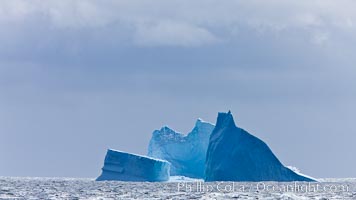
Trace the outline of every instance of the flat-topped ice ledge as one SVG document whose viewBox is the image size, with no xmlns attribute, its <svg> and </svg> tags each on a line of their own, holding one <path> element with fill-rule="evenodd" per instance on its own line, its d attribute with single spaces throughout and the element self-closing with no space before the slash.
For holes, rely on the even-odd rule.
<svg viewBox="0 0 356 200">
<path fill-rule="evenodd" d="M 147 181 L 152 182 L 165 181 L 169 180 L 170 163 L 166 161 L 145 156 L 138 155 L 116 150 L 108 149 L 105 159 L 104 165 L 102 169 L 102 174 L 95 180 L 100 181 L 110 180 L 123 181 Z"/>
</svg>

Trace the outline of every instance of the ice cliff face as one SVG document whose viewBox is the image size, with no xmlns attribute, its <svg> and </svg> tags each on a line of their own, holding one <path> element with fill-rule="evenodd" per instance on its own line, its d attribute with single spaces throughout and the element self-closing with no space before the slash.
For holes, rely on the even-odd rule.
<svg viewBox="0 0 356 200">
<path fill-rule="evenodd" d="M 219 113 L 218 116 L 215 128 L 211 134 L 206 159 L 206 163 L 205 180 L 208 181 L 314 181 L 313 179 L 297 174 L 282 164 L 277 158 L 266 144 L 261 140 L 235 125 L 233 118 L 230 112 L 226 113 Z"/>
<path fill-rule="evenodd" d="M 102 169 L 102 174 L 95 180 L 100 181 L 108 180 L 127 181 L 148 181 L 152 182 L 161 181 L 168 181 L 169 177 L 170 164 L 166 161 L 161 160 L 148 157 L 128 153 L 109 149 L 106 155 L 104 165 Z"/>
<path fill-rule="evenodd" d="M 163 127 L 162 129 L 154 131 L 151 139 L 149 145 L 148 152 L 148 156 L 152 157 L 166 160 L 171 163 L 170 175 L 178 175 L 190 177 L 195 178 L 204 178 L 206 152 L 208 147 L 210 135 L 213 129 L 214 129 L 214 125 L 211 124 L 198 119 L 192 131 L 186 136 L 182 134 L 178 133 L 167 127 Z"/>
</svg>

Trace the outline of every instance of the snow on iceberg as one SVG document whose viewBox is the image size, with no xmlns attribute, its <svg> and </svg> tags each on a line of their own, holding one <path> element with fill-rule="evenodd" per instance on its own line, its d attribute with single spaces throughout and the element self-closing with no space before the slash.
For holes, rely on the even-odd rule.
<svg viewBox="0 0 356 200">
<path fill-rule="evenodd" d="M 298 174 L 283 165 L 264 142 L 258 138 L 250 134 L 246 131 L 236 126 L 233 119 L 231 112 L 226 113 L 219 113 L 218 116 L 216 125 L 210 137 L 209 146 L 207 151 L 205 180 L 208 181 L 316 181 L 311 178 Z"/>
<path fill-rule="evenodd" d="M 165 181 L 169 180 L 169 176 L 170 164 L 166 161 L 145 156 L 138 155 L 115 150 L 109 149 L 106 155 L 104 165 L 102 169 L 102 174 L 95 180 L 100 181 L 108 180 L 127 181 L 147 181 L 152 182 L 161 181 Z"/>
<path fill-rule="evenodd" d="M 166 160 L 171 163 L 171 167 L 170 174 L 174 176 L 184 176 L 194 178 L 204 178 L 206 153 L 208 146 L 210 135 L 213 129 L 214 129 L 214 125 L 211 124 L 198 119 L 193 130 L 189 134 L 185 135 L 178 133 L 167 127 L 163 127 L 162 129 L 154 131 L 151 139 L 149 145 L 148 152 L 148 156 L 152 157 Z"/>
</svg>

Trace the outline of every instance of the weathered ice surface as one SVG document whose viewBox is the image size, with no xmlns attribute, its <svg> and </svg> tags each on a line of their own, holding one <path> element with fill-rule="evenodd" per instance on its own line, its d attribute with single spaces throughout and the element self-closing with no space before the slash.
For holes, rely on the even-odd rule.
<svg viewBox="0 0 356 200">
<path fill-rule="evenodd" d="M 218 116 L 216 125 L 210 137 L 209 146 L 207 151 L 205 180 L 208 181 L 314 181 L 314 180 L 305 176 L 296 173 L 282 164 L 277 158 L 266 144 L 261 140 L 235 125 L 232 114 L 229 112 L 227 113 L 219 113 Z"/>
<path fill-rule="evenodd" d="M 152 182 L 161 181 L 168 181 L 169 177 L 170 164 L 166 161 L 161 160 L 139 155 L 132 154 L 125 152 L 113 150 L 109 149 L 106 155 L 104 165 L 102 169 L 102 174 L 95 180 L 100 181 L 106 180 L 129 181 L 148 181 Z"/>
<path fill-rule="evenodd" d="M 189 134 L 185 135 L 178 133 L 171 129 L 167 127 L 163 127 L 162 129 L 154 131 L 151 139 L 149 145 L 148 152 L 148 156 L 152 157 L 166 160 L 171 163 L 170 175 L 177 175 L 195 178 L 204 178 L 205 166 L 206 153 L 208 146 L 210 135 L 213 129 L 214 129 L 214 125 L 211 124 L 198 119 L 193 130 Z"/>
</svg>

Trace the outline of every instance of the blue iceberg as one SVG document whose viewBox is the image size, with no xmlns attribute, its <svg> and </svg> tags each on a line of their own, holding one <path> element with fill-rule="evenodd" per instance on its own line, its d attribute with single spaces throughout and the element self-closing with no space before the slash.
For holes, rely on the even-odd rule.
<svg viewBox="0 0 356 200">
<path fill-rule="evenodd" d="M 95 180 L 100 181 L 108 180 L 125 181 L 147 181 L 151 182 L 166 181 L 168 180 L 170 175 L 169 172 L 170 168 L 170 164 L 166 161 L 152 158 L 146 156 L 142 156 L 125 152 L 113 150 L 109 149 L 106 155 L 104 165 L 102 169 L 102 174 Z"/>
<path fill-rule="evenodd" d="M 211 134 L 206 159 L 206 167 L 205 180 L 208 181 L 315 181 L 315 180 L 306 176 L 297 173 L 286 167 L 280 162 L 267 145 L 261 140 L 235 125 L 231 111 L 227 113 L 219 113 L 218 116 L 215 128 Z"/>
<path fill-rule="evenodd" d="M 148 152 L 148 156 L 161 159 L 166 160 L 171 163 L 171 167 L 170 174 L 174 176 L 184 176 L 194 178 L 200 178 L 204 179 L 206 154 L 209 142 L 210 135 L 214 128 L 214 125 L 211 124 L 198 119 L 193 130 L 189 134 L 185 135 L 178 133 L 171 129 L 167 127 L 163 127 L 162 129 L 154 131 L 151 139 L 149 145 Z"/>
</svg>

